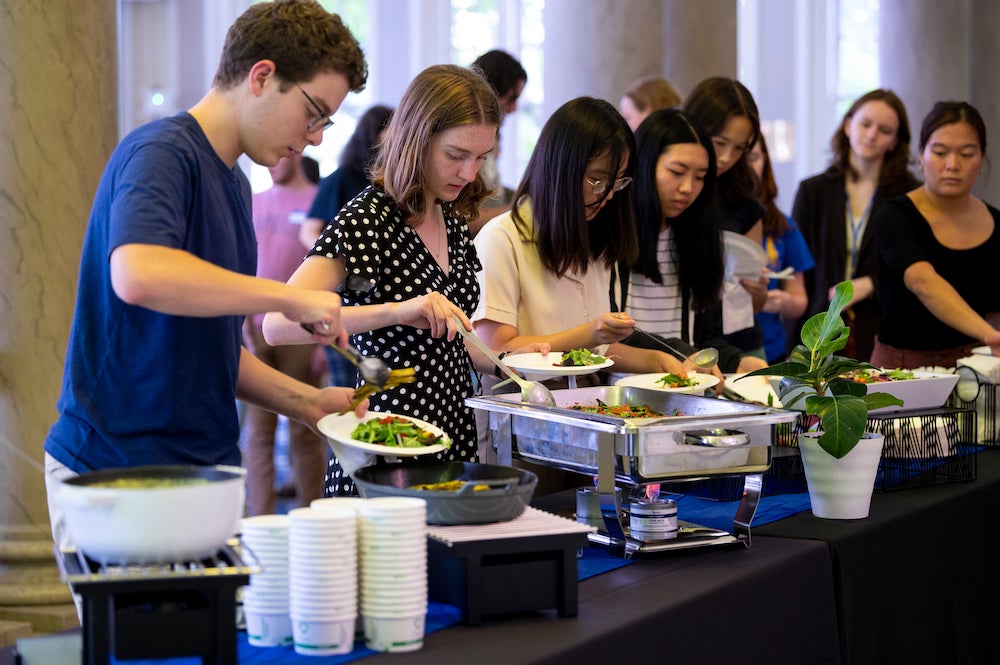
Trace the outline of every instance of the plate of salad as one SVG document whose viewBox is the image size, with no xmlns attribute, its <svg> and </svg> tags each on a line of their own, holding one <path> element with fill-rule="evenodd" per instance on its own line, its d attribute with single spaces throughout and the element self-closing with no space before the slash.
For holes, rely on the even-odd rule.
<svg viewBox="0 0 1000 665">
<path fill-rule="evenodd" d="M 670 373 L 635 374 L 624 377 L 615 382 L 617 386 L 653 389 L 686 394 L 702 394 L 719 383 L 718 377 L 702 373 L 692 372 L 685 376 L 680 376 Z"/>
<path fill-rule="evenodd" d="M 428 422 L 412 417 L 384 412 L 370 411 L 360 418 L 352 413 L 326 415 L 317 422 L 318 429 L 332 441 L 368 452 L 386 456 L 405 457 L 436 453 L 450 447 L 451 439 L 440 429 Z"/>
<path fill-rule="evenodd" d="M 575 349 L 565 352 L 552 351 L 545 355 L 538 353 L 527 353 L 507 355 L 501 361 L 510 368 L 527 375 L 552 377 L 590 374 L 611 367 L 614 363 L 610 358 L 592 353 L 587 349 Z"/>
</svg>

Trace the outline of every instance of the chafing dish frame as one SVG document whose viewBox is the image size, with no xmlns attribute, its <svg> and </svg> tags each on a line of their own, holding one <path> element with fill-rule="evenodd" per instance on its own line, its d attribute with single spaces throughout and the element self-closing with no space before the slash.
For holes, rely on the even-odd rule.
<svg viewBox="0 0 1000 665">
<path fill-rule="evenodd" d="M 739 543 L 750 547 L 750 524 L 759 500 L 763 474 L 770 466 L 773 429 L 776 424 L 795 421 L 798 413 L 782 409 L 634 387 L 602 386 L 552 391 L 558 406 L 552 407 L 521 402 L 519 393 L 466 398 L 467 406 L 488 412 L 490 434 L 500 464 L 511 464 L 514 457 L 562 469 L 594 476 L 606 527 L 590 539 L 628 558 L 635 553 Z M 622 517 L 621 493 L 615 491 L 616 482 L 635 487 L 660 482 L 737 475 L 744 477 L 744 494 L 734 517 L 732 533 L 685 523 L 677 539 L 645 543 L 629 536 Z M 594 404 L 598 399 L 610 405 L 645 404 L 661 412 L 686 414 L 659 418 L 630 419 L 587 413 L 568 408 L 575 404 Z M 685 442 L 688 431 L 719 428 L 740 429 L 751 439 L 747 445 L 730 448 L 697 447 Z M 713 459 L 726 459 L 730 465 L 715 466 Z M 744 464 L 731 464 L 745 452 Z M 694 459 L 696 469 L 687 466 Z M 685 464 L 672 464 L 679 459 Z"/>
</svg>

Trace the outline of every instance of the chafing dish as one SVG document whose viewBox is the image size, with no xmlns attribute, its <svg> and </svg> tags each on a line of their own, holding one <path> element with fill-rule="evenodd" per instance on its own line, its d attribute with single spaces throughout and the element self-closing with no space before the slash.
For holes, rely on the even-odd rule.
<svg viewBox="0 0 1000 665">
<path fill-rule="evenodd" d="M 602 386 L 553 391 L 556 407 L 522 403 L 517 393 L 468 398 L 465 402 L 472 408 L 488 412 L 490 433 L 501 464 L 510 464 L 514 456 L 538 463 L 594 476 L 606 518 L 607 538 L 626 544 L 626 555 L 635 550 L 670 549 L 705 544 L 725 544 L 741 540 L 749 546 L 749 525 L 759 498 L 762 473 L 770 467 L 772 431 L 776 425 L 796 421 L 796 412 L 744 403 L 634 387 Z M 676 540 L 660 545 L 633 543 L 622 524 L 621 493 L 615 493 L 615 482 L 635 488 L 664 481 L 735 475 L 744 475 L 746 490 L 734 521 L 734 537 L 702 529 L 689 530 L 697 538 Z M 607 405 L 644 404 L 668 416 L 649 418 L 623 418 L 582 412 L 569 407 L 576 405 L 595 405 L 599 400 Z"/>
</svg>

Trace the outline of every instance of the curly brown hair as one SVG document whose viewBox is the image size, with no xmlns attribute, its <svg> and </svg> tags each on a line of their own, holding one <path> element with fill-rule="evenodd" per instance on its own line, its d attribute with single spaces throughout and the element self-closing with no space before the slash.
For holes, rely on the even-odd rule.
<svg viewBox="0 0 1000 665">
<path fill-rule="evenodd" d="M 358 42 L 337 14 L 327 12 L 316 0 L 277 0 L 252 4 L 232 25 L 226 35 L 219 66 L 213 80 L 213 86 L 222 90 L 230 89 L 244 79 L 254 64 L 262 60 L 272 60 L 283 81 L 290 82 L 310 81 L 317 73 L 330 71 L 342 74 L 347 80 L 351 91 L 360 92 L 366 85 L 368 73 L 366 60 Z"/>
</svg>

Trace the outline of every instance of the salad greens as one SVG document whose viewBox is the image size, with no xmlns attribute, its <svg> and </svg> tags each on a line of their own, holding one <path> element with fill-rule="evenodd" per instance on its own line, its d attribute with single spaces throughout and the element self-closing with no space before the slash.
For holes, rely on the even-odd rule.
<svg viewBox="0 0 1000 665">
<path fill-rule="evenodd" d="M 375 418 L 358 424 L 351 434 L 351 438 L 363 442 L 387 446 L 410 447 L 421 447 L 436 444 L 440 444 L 446 447 L 450 447 L 452 441 L 446 437 L 442 437 L 421 428 L 408 419 L 390 415 L 379 418 Z"/>
<path fill-rule="evenodd" d="M 668 373 L 655 381 L 655 383 L 661 384 L 667 388 L 671 388 L 692 387 L 697 385 L 697 380 L 693 378 L 681 377 L 672 373 Z"/>
<path fill-rule="evenodd" d="M 565 366 L 577 366 L 596 365 L 605 363 L 608 359 L 603 356 L 592 353 L 589 349 L 583 348 L 571 350 L 563 353 L 560 362 L 556 365 Z"/>
</svg>

